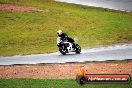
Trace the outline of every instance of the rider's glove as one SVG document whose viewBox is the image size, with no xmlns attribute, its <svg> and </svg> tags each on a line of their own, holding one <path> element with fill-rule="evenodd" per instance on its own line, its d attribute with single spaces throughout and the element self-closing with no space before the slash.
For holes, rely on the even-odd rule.
<svg viewBox="0 0 132 88">
<path fill-rule="evenodd" d="M 59 46 L 59 43 L 56 45 Z"/>
</svg>

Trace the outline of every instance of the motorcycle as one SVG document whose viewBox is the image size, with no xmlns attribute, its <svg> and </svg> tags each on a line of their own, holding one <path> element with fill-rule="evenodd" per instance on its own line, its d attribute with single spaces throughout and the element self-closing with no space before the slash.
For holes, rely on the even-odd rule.
<svg viewBox="0 0 132 88">
<path fill-rule="evenodd" d="M 58 46 L 60 53 L 63 53 L 61 54 L 66 55 L 66 53 L 72 52 L 76 52 L 76 54 L 79 54 L 81 52 L 81 48 L 78 44 L 74 44 L 74 46 L 72 43 L 65 41 L 60 41 L 57 46 Z"/>
</svg>

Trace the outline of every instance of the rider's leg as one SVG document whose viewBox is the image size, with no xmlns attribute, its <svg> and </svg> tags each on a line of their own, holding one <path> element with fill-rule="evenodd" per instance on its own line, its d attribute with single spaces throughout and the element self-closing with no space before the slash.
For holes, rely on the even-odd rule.
<svg viewBox="0 0 132 88">
<path fill-rule="evenodd" d="M 73 48 L 76 48 L 76 46 L 75 42 L 71 43 L 73 44 Z"/>
<path fill-rule="evenodd" d="M 76 46 L 76 45 L 73 39 L 69 37 L 67 38 L 68 42 L 69 42 L 73 44 L 73 48 L 77 47 Z"/>
</svg>

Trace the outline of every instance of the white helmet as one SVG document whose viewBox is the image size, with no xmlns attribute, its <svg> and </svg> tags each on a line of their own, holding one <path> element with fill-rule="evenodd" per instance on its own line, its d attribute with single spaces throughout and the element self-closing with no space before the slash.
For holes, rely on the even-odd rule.
<svg viewBox="0 0 132 88">
<path fill-rule="evenodd" d="M 62 30 L 58 30 L 57 33 L 59 35 L 61 35 L 62 34 Z"/>
</svg>

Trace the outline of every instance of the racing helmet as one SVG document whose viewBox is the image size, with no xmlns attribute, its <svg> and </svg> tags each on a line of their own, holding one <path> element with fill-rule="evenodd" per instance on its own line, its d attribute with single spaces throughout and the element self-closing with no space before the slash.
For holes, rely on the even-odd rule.
<svg viewBox="0 0 132 88">
<path fill-rule="evenodd" d="M 62 30 L 58 30 L 57 33 L 59 35 L 61 35 L 62 34 Z"/>
</svg>

